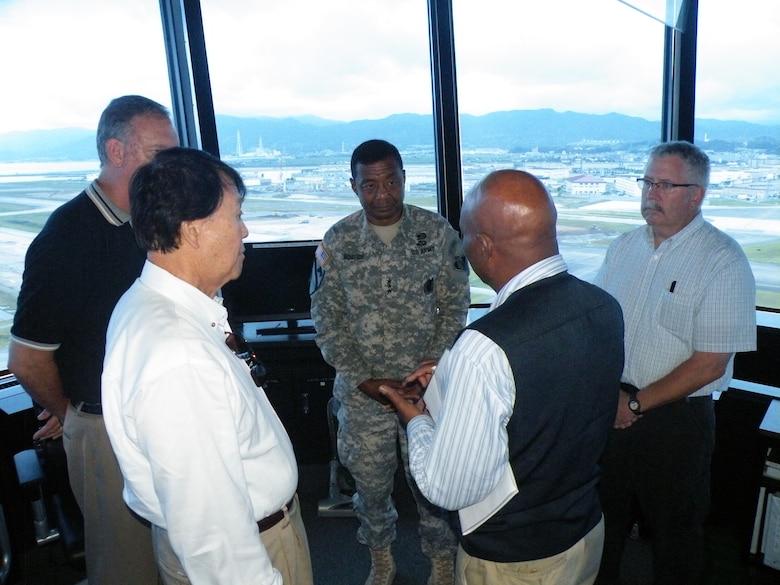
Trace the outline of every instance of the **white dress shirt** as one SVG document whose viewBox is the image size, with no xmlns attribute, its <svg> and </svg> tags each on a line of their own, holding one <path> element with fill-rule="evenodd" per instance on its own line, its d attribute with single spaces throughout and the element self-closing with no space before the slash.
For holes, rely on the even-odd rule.
<svg viewBox="0 0 780 585">
<path fill-rule="evenodd" d="M 282 584 L 281 575 L 273 568 L 259 536 L 256 521 L 276 512 L 293 497 L 297 484 L 297 467 L 290 439 L 262 389 L 255 386 L 245 362 L 235 356 L 225 344 L 228 328 L 226 309 L 194 287 L 147 261 L 141 275 L 117 304 L 108 328 L 102 399 L 105 423 L 125 480 L 124 498 L 131 509 L 152 523 L 167 530 L 172 545 L 192 584 Z"/>
</svg>

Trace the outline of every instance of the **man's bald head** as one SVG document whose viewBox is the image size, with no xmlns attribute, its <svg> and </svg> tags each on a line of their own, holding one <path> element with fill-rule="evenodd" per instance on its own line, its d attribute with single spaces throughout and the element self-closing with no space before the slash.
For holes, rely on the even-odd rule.
<svg viewBox="0 0 780 585">
<path fill-rule="evenodd" d="M 497 291 L 513 277 L 526 268 L 546 258 L 558 254 L 556 231 L 557 212 L 552 199 L 541 181 L 527 172 L 514 170 L 499 170 L 489 174 L 472 188 L 467 195 L 463 205 L 460 224 L 464 237 L 464 247 L 471 266 L 484 282 Z"/>
</svg>

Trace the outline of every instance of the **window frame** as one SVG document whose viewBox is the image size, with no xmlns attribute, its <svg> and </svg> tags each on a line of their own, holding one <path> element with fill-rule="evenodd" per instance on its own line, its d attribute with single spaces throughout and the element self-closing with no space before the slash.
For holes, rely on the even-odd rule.
<svg viewBox="0 0 780 585">
<path fill-rule="evenodd" d="M 200 0 L 160 0 L 160 5 L 168 59 L 174 114 L 184 144 L 198 147 L 220 156 L 207 59 Z M 431 79 L 433 107 L 435 161 L 437 180 L 437 205 L 440 212 L 458 231 L 463 192 L 454 30 L 452 0 L 427 0 L 428 8 Z M 698 20 L 698 0 L 685 0 L 680 13 L 680 29 L 665 24 L 662 101 L 662 120 L 660 141 L 683 140 L 694 142 L 696 71 Z M 767 314 L 780 325 L 780 311 L 756 307 L 758 311 Z"/>
<path fill-rule="evenodd" d="M 200 0 L 160 0 L 160 5 L 169 64 L 174 111 L 184 141 L 220 157 L 200 4 Z M 462 188 L 459 115 L 458 108 L 456 64 L 452 0 L 427 0 L 428 8 L 432 95 L 437 178 L 437 200 L 439 212 L 458 230 Z M 686 23 L 685 33 L 665 24 L 662 106 L 662 142 L 677 139 L 692 141 L 694 135 L 696 46 L 698 11 L 698 0 L 684 0 L 680 19 Z"/>
</svg>

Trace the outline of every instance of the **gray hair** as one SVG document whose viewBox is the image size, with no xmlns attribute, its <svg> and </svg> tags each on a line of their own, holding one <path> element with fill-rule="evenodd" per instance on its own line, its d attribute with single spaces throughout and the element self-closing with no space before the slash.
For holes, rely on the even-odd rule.
<svg viewBox="0 0 780 585">
<path fill-rule="evenodd" d="M 667 156 L 675 156 L 681 159 L 692 173 L 697 184 L 701 186 L 706 190 L 708 188 L 710 177 L 710 160 L 707 154 L 703 150 L 691 143 L 686 141 L 672 141 L 662 143 L 654 147 L 650 152 L 650 159 L 659 158 Z"/>
<path fill-rule="evenodd" d="M 112 100 L 102 113 L 98 124 L 96 140 L 99 159 L 102 168 L 108 160 L 106 143 L 109 139 L 114 138 L 127 142 L 130 138 L 131 124 L 133 119 L 140 115 L 152 115 L 170 119 L 170 114 L 167 108 L 152 100 L 138 95 L 126 95 Z"/>
</svg>

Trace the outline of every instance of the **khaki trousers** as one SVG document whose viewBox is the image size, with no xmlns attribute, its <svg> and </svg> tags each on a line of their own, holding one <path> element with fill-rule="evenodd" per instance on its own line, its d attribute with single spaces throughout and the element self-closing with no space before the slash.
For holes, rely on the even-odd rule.
<svg viewBox="0 0 780 585">
<path fill-rule="evenodd" d="M 603 518 L 589 533 L 569 549 L 559 554 L 547 558 L 531 561 L 511 563 L 502 563 L 485 560 L 470 556 L 460 547 L 457 554 L 455 584 L 460 585 L 592 585 L 598 573 L 603 545 L 604 535 L 604 523 Z"/>
<path fill-rule="evenodd" d="M 153 552 L 150 527 L 127 507 L 122 496 L 123 480 L 119 466 L 113 453 L 102 416 L 80 412 L 69 405 L 65 421 L 63 438 L 71 487 L 84 519 L 86 569 L 89 585 L 156 585 L 159 581 Z"/>
<path fill-rule="evenodd" d="M 305 528 L 301 517 L 299 501 L 296 493 L 293 505 L 285 511 L 284 518 L 274 526 L 259 535 L 275 569 L 281 573 L 284 585 L 313 585 L 313 579 L 310 554 Z M 155 525 L 152 529 L 155 556 L 164 585 L 190 585 L 190 581 L 170 543 L 167 530 Z"/>
</svg>

